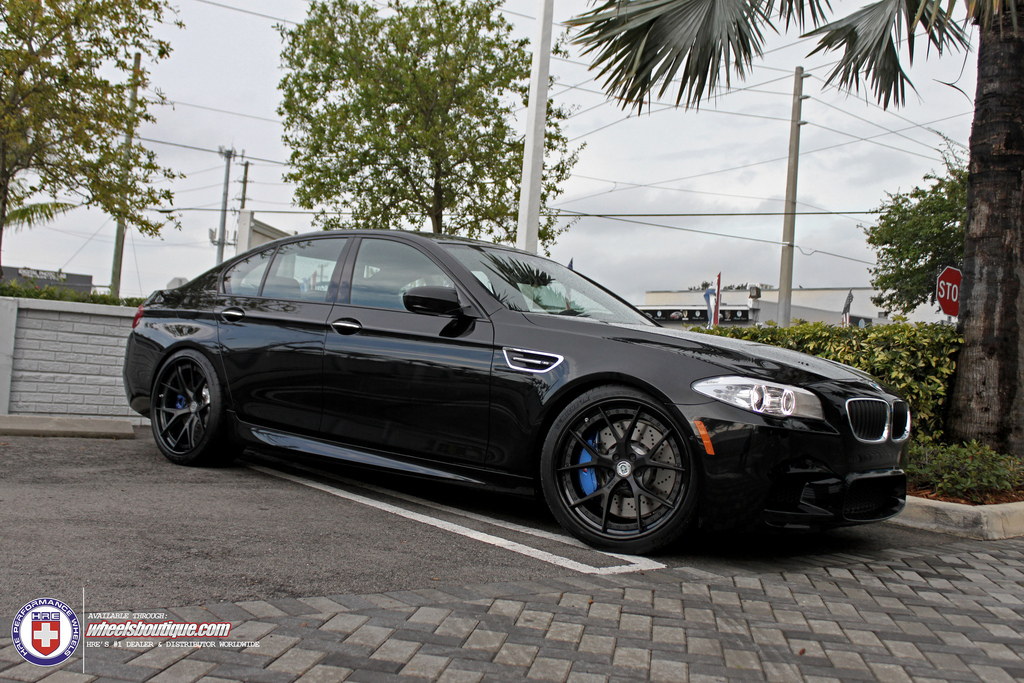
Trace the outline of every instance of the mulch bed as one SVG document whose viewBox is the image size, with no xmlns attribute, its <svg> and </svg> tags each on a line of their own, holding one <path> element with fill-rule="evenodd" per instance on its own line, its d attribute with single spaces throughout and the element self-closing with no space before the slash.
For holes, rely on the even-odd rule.
<svg viewBox="0 0 1024 683">
<path fill-rule="evenodd" d="M 908 490 L 908 495 L 940 501 L 957 503 L 969 505 L 982 505 L 1019 502 L 1024 502 L 1024 489 L 1020 488 L 1012 491 L 988 494 L 981 497 L 982 501 L 981 503 L 972 502 L 965 499 L 938 495 L 928 489 L 914 489 Z"/>
</svg>

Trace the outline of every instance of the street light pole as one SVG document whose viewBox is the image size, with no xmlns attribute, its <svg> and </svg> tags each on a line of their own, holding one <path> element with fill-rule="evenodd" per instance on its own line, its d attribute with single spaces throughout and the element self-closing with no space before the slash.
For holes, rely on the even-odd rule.
<svg viewBox="0 0 1024 683">
<path fill-rule="evenodd" d="M 548 85 L 551 45 L 553 6 L 554 0 L 539 0 L 538 24 L 534 43 L 528 106 L 526 136 L 525 135 L 516 247 L 536 254 L 538 247 L 540 199 L 543 168 Z"/>
<path fill-rule="evenodd" d="M 231 163 L 235 154 L 234 149 L 228 149 L 221 147 L 218 152 L 225 157 L 225 168 L 221 212 L 217 241 L 216 263 L 219 264 L 223 262 L 224 248 L 226 240 L 226 224 L 229 189 Z"/>
<path fill-rule="evenodd" d="M 801 120 L 803 99 L 807 97 L 802 94 L 802 84 L 805 77 L 803 68 L 798 66 L 795 70 L 789 148 L 789 155 L 784 215 L 778 308 L 778 325 L 788 327 L 791 322 L 792 284 L 794 250 L 796 206 L 800 134 L 800 128 L 805 122 Z"/>
<path fill-rule="evenodd" d="M 119 218 L 116 224 L 115 241 L 111 275 L 110 294 L 114 297 L 120 297 L 120 286 L 122 270 L 123 254 L 126 226 L 124 218 Z M 136 52 L 134 56 L 132 76 L 133 83 L 129 101 L 129 108 L 134 116 L 137 105 L 138 95 L 139 75 L 141 63 L 141 54 Z M 135 123 L 134 119 L 125 133 L 123 145 L 124 153 L 124 165 L 123 176 L 126 182 L 130 171 L 127 166 L 129 150 L 132 143 Z"/>
</svg>

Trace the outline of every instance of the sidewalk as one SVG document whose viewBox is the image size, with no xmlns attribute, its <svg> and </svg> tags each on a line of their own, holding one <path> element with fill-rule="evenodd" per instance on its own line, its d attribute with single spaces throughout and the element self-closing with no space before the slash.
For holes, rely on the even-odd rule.
<svg viewBox="0 0 1024 683">
<path fill-rule="evenodd" d="M 533 679 L 561 681 L 654 680 L 677 681 L 763 680 L 1004 681 L 1024 680 L 1024 538 L 999 541 L 959 541 L 941 548 L 912 548 L 861 555 L 833 554 L 768 564 L 726 575 L 681 568 L 631 575 L 461 587 L 450 586 L 383 594 L 330 596 L 219 604 L 171 609 L 168 617 L 185 621 L 233 621 L 232 640 L 259 641 L 247 648 L 82 648 L 57 672 L 22 662 L 7 632 L 0 639 L 0 679 L 24 681 L 74 681 L 105 680 L 378 681 L 409 677 L 450 681 Z M 80 674 L 85 651 L 87 675 Z"/>
</svg>

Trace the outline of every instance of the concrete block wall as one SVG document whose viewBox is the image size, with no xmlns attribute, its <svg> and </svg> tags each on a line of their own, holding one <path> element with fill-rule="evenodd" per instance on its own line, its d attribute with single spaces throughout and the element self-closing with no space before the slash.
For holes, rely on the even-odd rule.
<svg viewBox="0 0 1024 683">
<path fill-rule="evenodd" d="M 41 415 L 79 417 L 129 418 L 138 424 L 146 421 L 130 409 L 125 398 L 122 381 L 122 367 L 126 340 L 135 310 L 131 308 L 46 300 L 0 298 L 0 414 Z"/>
</svg>

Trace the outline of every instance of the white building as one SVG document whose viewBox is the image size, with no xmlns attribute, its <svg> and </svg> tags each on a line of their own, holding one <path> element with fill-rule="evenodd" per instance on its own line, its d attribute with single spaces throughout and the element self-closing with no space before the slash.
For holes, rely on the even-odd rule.
<svg viewBox="0 0 1024 683">
<path fill-rule="evenodd" d="M 852 294 L 853 298 L 850 307 L 850 325 L 865 326 L 893 322 L 887 313 L 879 310 L 870 300 L 880 292 L 870 287 L 848 288 L 797 288 L 792 291 L 791 316 L 793 320 L 839 324 L 847 297 Z M 659 322 L 684 326 L 706 325 L 708 321 L 708 306 L 704 290 L 690 291 L 647 291 L 640 309 Z M 751 290 L 724 290 L 719 306 L 720 325 L 741 326 L 778 322 L 778 290 L 751 288 Z M 939 322 L 949 319 L 936 307 L 929 304 L 921 306 L 906 317 L 912 322 Z M 710 300 L 713 307 L 713 294 Z"/>
</svg>

